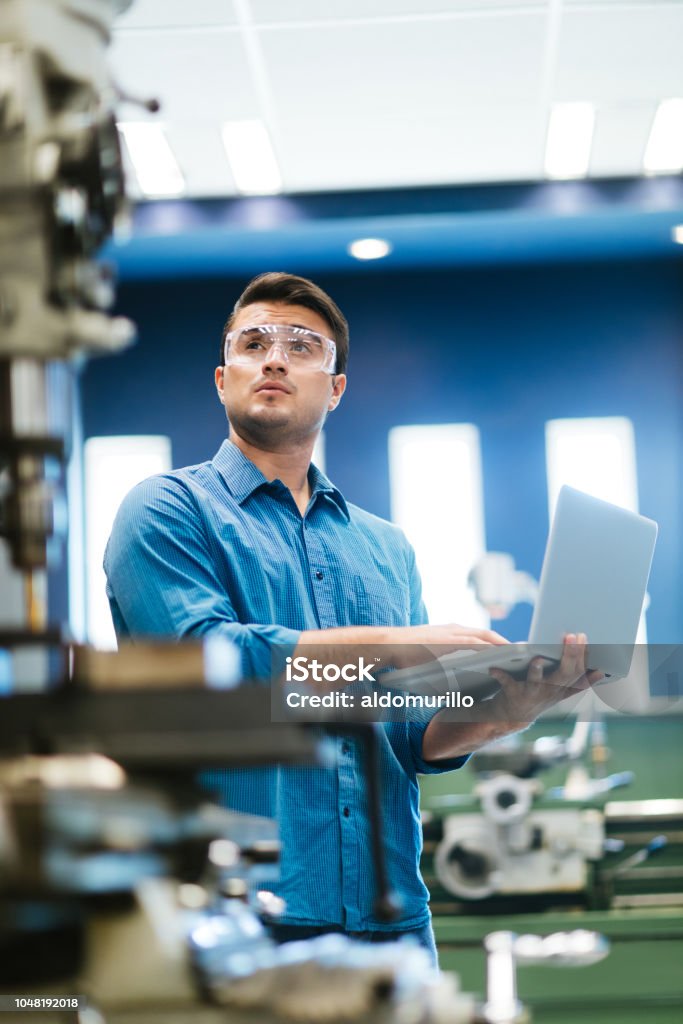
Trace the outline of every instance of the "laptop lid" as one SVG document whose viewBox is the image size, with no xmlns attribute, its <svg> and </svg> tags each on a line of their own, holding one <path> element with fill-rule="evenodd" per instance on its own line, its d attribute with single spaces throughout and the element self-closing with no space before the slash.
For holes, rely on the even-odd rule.
<svg viewBox="0 0 683 1024">
<path fill-rule="evenodd" d="M 543 564 L 538 595 L 529 634 L 529 644 L 559 645 L 566 632 L 587 633 L 590 648 L 600 645 L 599 657 L 589 656 L 589 661 L 609 674 L 624 675 L 629 669 L 645 595 L 657 533 L 657 524 L 653 521 L 565 485 L 560 491 Z"/>
</svg>

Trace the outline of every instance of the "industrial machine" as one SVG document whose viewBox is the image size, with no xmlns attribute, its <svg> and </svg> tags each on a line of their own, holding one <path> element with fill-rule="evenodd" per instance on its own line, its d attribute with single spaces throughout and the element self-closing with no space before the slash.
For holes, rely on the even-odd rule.
<svg viewBox="0 0 683 1024">
<path fill-rule="evenodd" d="M 456 965 L 465 986 L 476 985 L 480 942 L 492 928 L 515 931 L 564 930 L 577 922 L 608 936 L 613 947 L 608 962 L 583 976 L 580 984 L 526 970 L 521 979 L 522 995 L 539 1019 L 572 1020 L 576 1018 L 675 1021 L 681 997 L 680 958 L 683 951 L 683 801 L 676 797 L 681 764 L 675 760 L 681 737 L 681 719 L 615 719 L 610 722 L 610 752 L 605 721 L 594 715 L 594 720 L 579 722 L 562 736 L 545 736 L 540 721 L 529 733 L 485 749 L 471 758 L 472 770 L 451 776 L 460 786 L 458 793 L 425 785 L 423 874 L 431 892 L 435 931 L 443 967 Z M 658 798 L 644 796 L 656 778 Z M 609 774 L 610 759 L 620 769 Z"/>
<path fill-rule="evenodd" d="M 3 602 L 0 608 L 5 648 L 42 647 L 57 639 L 49 626 L 47 566 L 55 567 L 67 526 L 63 476 L 69 454 L 76 373 L 85 355 L 120 351 L 133 341 L 134 327 L 127 319 L 107 315 L 114 297 L 110 270 L 95 260 L 96 252 L 125 212 L 122 167 L 114 115 L 115 91 L 104 59 L 112 18 L 128 4 L 121 0 L 91 1 L 7 0 L 0 9 L 0 402 L 1 530 L 6 540 L 2 555 Z M 35 682 L 35 658 L 29 671 Z"/>
</svg>

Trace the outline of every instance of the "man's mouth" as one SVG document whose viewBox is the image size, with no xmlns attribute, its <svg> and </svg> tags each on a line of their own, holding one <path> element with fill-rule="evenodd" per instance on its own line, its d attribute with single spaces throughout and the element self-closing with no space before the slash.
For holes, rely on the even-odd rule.
<svg viewBox="0 0 683 1024">
<path fill-rule="evenodd" d="M 291 390 L 284 385 L 272 382 L 268 382 L 261 385 L 256 389 L 256 393 L 267 391 L 280 391 L 289 394 Z"/>
</svg>

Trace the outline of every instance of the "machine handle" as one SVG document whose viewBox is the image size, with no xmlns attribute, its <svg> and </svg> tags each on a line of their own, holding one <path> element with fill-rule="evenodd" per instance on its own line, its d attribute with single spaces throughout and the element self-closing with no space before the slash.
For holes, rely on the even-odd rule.
<svg viewBox="0 0 683 1024">
<path fill-rule="evenodd" d="M 487 956 L 487 998 L 483 1010 L 483 1018 L 486 1024 L 516 1024 L 525 1018 L 525 1011 L 517 996 L 516 965 L 587 966 L 602 960 L 609 951 L 609 941 L 597 932 L 576 930 L 571 932 L 559 932 L 544 936 L 529 934 L 519 936 L 515 932 L 501 931 L 491 933 L 483 940 Z"/>
</svg>

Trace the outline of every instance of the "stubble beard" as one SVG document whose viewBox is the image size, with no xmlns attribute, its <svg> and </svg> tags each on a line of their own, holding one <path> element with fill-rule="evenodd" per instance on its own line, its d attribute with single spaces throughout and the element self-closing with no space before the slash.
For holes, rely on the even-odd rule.
<svg viewBox="0 0 683 1024">
<path fill-rule="evenodd" d="M 274 408 L 262 410 L 259 414 L 231 410 L 228 411 L 228 418 L 231 429 L 247 442 L 265 451 L 276 452 L 307 443 L 318 434 L 322 426 L 320 420 L 300 422 L 288 412 Z"/>
</svg>

